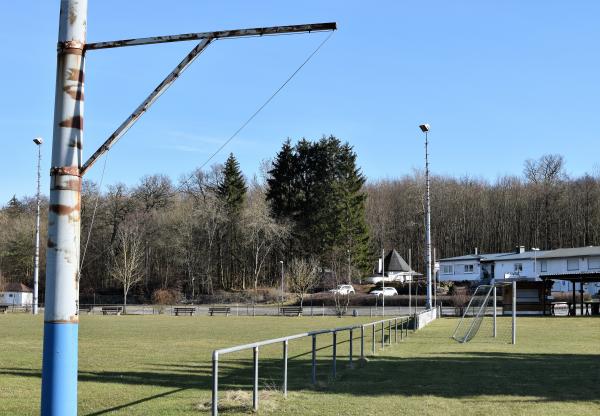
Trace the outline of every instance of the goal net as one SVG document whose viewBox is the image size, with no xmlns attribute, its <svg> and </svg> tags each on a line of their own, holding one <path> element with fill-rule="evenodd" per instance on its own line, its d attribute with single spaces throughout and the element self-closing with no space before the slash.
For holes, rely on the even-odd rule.
<svg viewBox="0 0 600 416">
<path fill-rule="evenodd" d="M 452 338 L 459 342 L 464 343 L 471 341 L 476 337 L 480 340 L 484 340 L 514 342 L 513 329 L 515 321 L 514 315 L 512 321 L 507 317 L 498 317 L 498 310 L 502 316 L 502 307 L 498 308 L 498 293 L 500 288 L 508 285 L 504 284 L 498 284 L 494 285 L 481 285 L 476 288 L 452 336 Z"/>
</svg>

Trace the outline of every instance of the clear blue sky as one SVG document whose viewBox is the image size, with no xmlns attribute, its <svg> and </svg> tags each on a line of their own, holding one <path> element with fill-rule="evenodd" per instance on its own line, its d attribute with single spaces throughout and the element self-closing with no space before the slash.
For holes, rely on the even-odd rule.
<svg viewBox="0 0 600 416">
<path fill-rule="evenodd" d="M 369 179 L 397 177 L 422 167 L 422 138 L 417 125 L 427 121 L 431 126 L 432 169 L 435 173 L 479 176 L 492 180 L 502 174 L 521 174 L 523 161 L 547 153 L 564 154 L 570 175 L 594 171 L 600 161 L 600 125 L 599 121 L 600 73 L 600 1 L 509 0 L 433 1 L 227 1 L 89 0 L 88 42 L 222 29 L 331 21 L 337 21 L 340 29 L 276 99 L 213 162 L 222 162 L 230 151 L 237 156 L 247 177 L 255 174 L 261 159 L 273 157 L 284 138 L 316 138 L 330 133 L 350 142 L 356 149 L 362 169 Z M 166 173 L 174 179 L 200 165 L 290 74 L 328 34 L 317 34 L 216 41 L 110 152 L 104 184 L 120 181 L 134 185 L 143 174 Z M 0 6 L 1 89 L 0 112 L 0 164 L 4 171 L 0 194 L 1 205 L 11 197 L 34 193 L 35 136 L 42 136 L 49 144 L 52 128 L 59 0 L 3 1 Z M 87 56 L 84 155 L 89 156 L 193 46 L 192 42 L 89 52 Z M 47 194 L 50 146 L 44 146 L 43 189 Z M 88 178 L 98 180 L 102 164 L 95 165 Z"/>
</svg>

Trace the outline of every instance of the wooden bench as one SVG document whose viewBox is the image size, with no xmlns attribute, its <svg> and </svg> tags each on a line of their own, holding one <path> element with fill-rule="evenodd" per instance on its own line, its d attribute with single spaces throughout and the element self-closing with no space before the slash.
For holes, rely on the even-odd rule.
<svg viewBox="0 0 600 416">
<path fill-rule="evenodd" d="M 102 308 L 102 314 L 105 315 L 121 315 L 123 308 L 122 306 L 105 306 L 103 307 Z"/>
<path fill-rule="evenodd" d="M 0 313 L 2 313 L 6 314 L 8 310 L 9 305 L 0 305 Z"/>
<path fill-rule="evenodd" d="M 214 316 L 216 314 L 225 314 L 227 317 L 230 313 L 231 309 L 230 307 L 209 307 L 209 312 L 210 316 Z"/>
<path fill-rule="evenodd" d="M 303 311 L 303 308 L 299 306 L 288 306 L 284 307 L 280 307 L 280 314 L 284 316 L 301 316 Z"/>
<path fill-rule="evenodd" d="M 191 316 L 196 312 L 196 308 L 194 307 L 174 307 L 173 309 L 175 316 L 184 315 L 182 314 L 187 314 L 190 316 Z"/>
</svg>

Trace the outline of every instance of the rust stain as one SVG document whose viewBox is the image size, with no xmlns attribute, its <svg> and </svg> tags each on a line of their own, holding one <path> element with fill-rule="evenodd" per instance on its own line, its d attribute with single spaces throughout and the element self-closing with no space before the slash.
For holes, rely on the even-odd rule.
<svg viewBox="0 0 600 416">
<path fill-rule="evenodd" d="M 46 321 L 44 322 L 51 323 L 58 323 L 71 324 L 75 324 L 79 323 L 79 319 L 77 315 L 72 315 L 66 320 L 52 320 Z"/>
<path fill-rule="evenodd" d="M 63 127 L 72 128 L 76 129 L 83 130 L 83 117 L 79 116 L 75 116 L 71 118 L 70 118 L 59 123 L 59 126 Z"/>
<path fill-rule="evenodd" d="M 74 212 L 78 212 L 80 209 L 80 205 L 78 204 L 72 207 L 70 206 L 59 204 L 52 204 L 49 206 L 49 210 L 59 215 L 69 215 Z"/>
<path fill-rule="evenodd" d="M 72 69 L 68 69 L 69 74 L 67 79 L 73 81 L 77 81 L 81 83 L 85 82 L 84 81 L 84 72 L 79 69 L 75 68 L 70 68 Z"/>
<path fill-rule="evenodd" d="M 77 86 L 67 86 L 63 87 L 64 92 L 70 96 L 75 100 L 79 101 L 83 101 L 84 99 L 83 89 L 79 85 Z"/>
<path fill-rule="evenodd" d="M 61 176 L 65 175 L 76 176 L 80 176 L 79 168 L 77 167 L 69 166 L 66 166 L 62 167 L 55 167 L 51 168 L 50 172 L 50 176 Z"/>
</svg>

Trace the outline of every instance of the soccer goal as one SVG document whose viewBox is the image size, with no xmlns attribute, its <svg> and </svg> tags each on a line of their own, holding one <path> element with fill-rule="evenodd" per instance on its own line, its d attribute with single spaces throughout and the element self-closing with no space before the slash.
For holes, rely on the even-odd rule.
<svg viewBox="0 0 600 416">
<path fill-rule="evenodd" d="M 471 341 L 477 336 L 481 338 L 490 338 L 494 340 L 510 340 L 511 344 L 516 344 L 516 281 L 509 282 L 493 283 L 489 285 L 481 285 L 477 287 L 454 332 L 452 338 L 459 342 L 464 343 Z M 508 286 L 512 285 L 512 317 L 510 327 L 510 331 L 508 331 L 507 318 L 498 319 L 497 314 L 497 294 L 498 288 Z"/>
</svg>

